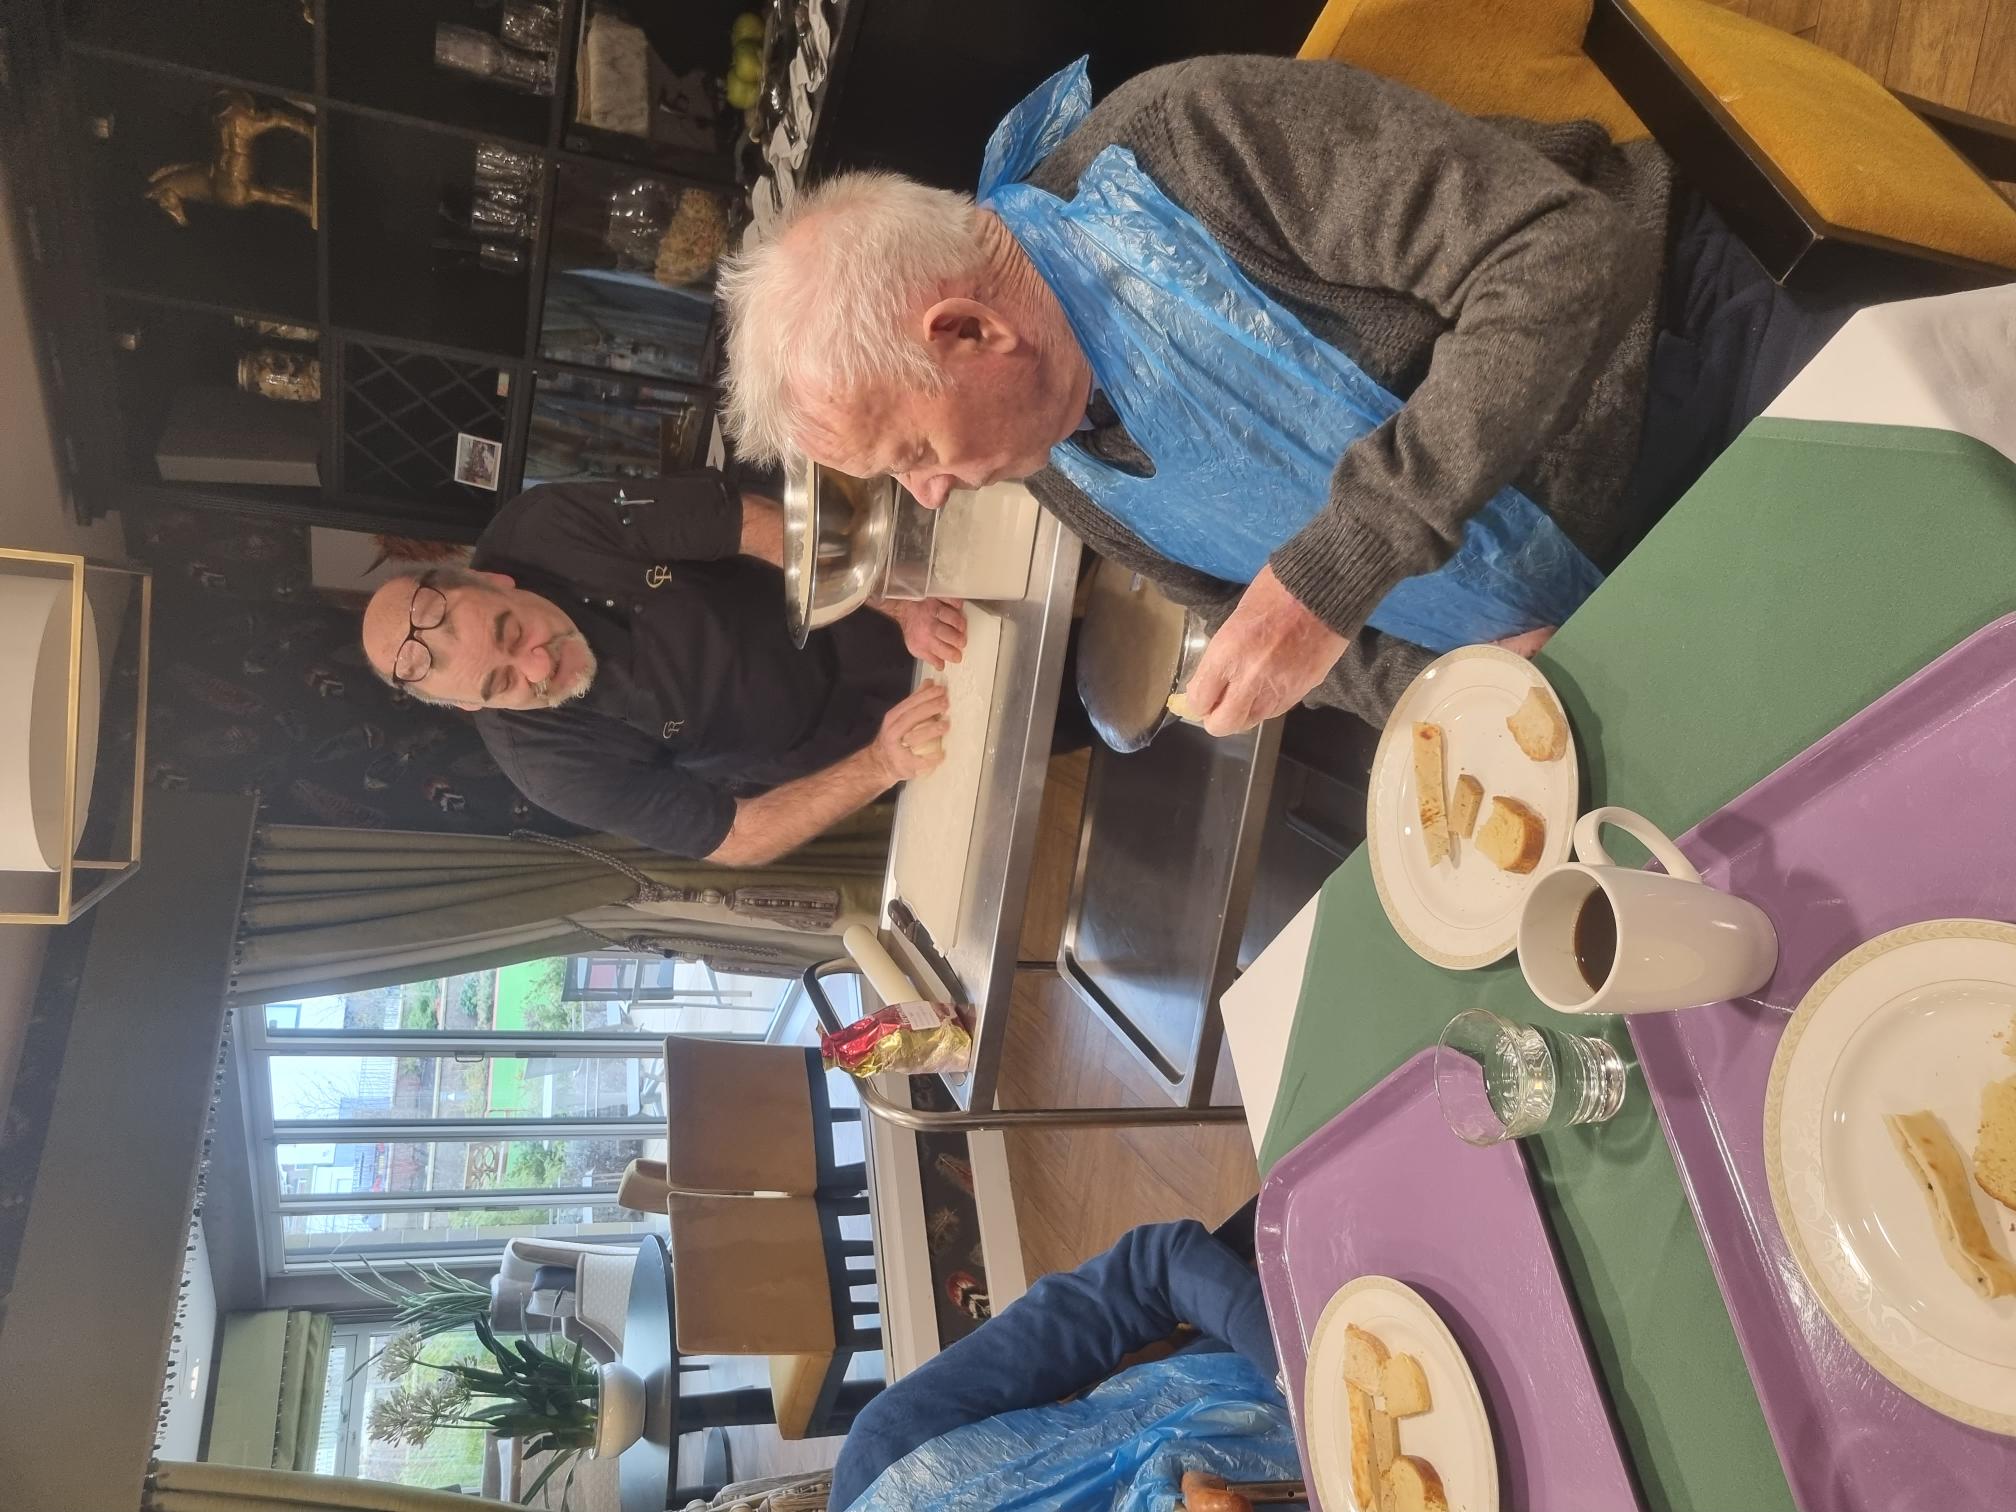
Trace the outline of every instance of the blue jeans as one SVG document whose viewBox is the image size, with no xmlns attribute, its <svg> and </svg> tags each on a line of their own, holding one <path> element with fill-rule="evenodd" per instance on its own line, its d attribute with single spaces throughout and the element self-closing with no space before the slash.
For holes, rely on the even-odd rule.
<svg viewBox="0 0 2016 1512">
<path fill-rule="evenodd" d="M 829 1505 L 838 1512 L 852 1505 L 890 1464 L 954 1428 L 1018 1409 L 1053 1402 L 1086 1390 L 1116 1370 L 1123 1356 L 1166 1338 L 1186 1322 L 1203 1335 L 1194 1348 L 1238 1351 L 1271 1380 L 1279 1368 L 1257 1278 L 1247 1259 L 1192 1220 L 1134 1228 L 1109 1250 L 1072 1271 L 1047 1275 L 993 1319 L 878 1395 L 859 1413 L 836 1462 Z"/>
</svg>

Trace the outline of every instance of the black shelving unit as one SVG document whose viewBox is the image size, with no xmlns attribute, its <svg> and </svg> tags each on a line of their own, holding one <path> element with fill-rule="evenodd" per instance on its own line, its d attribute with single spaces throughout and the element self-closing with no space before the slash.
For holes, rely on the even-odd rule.
<svg viewBox="0 0 2016 1512">
<path fill-rule="evenodd" d="M 653 179 L 673 198 L 690 191 L 733 196 L 731 143 L 672 146 L 575 125 L 573 80 L 590 0 L 561 0 L 555 92 L 529 95 L 435 66 L 434 25 L 448 20 L 495 32 L 497 9 L 466 0 L 18 0 L 0 20 L 0 133 L 74 513 L 87 520 L 117 509 L 191 505 L 323 525 L 470 540 L 522 481 L 537 415 L 545 470 L 562 460 L 619 477 L 635 449 L 553 448 L 554 413 L 570 406 L 635 411 L 617 429 L 658 439 L 661 461 L 679 466 L 702 458 L 714 407 L 719 344 L 709 290 L 642 287 L 583 250 L 577 224 L 554 231 L 569 203 L 625 180 Z M 177 408 L 195 390 L 234 390 L 238 356 L 267 343 L 320 360 L 318 485 L 166 482 L 155 454 Z M 286 207 L 190 205 L 185 228 L 144 197 L 150 172 L 163 164 L 208 161 L 216 139 L 212 113 L 225 90 L 312 121 L 314 138 L 271 132 L 257 144 L 258 182 L 313 189 L 314 219 Z M 443 185 L 472 182 L 480 143 L 510 147 L 535 161 L 538 217 L 517 269 L 436 272 Z M 681 24 L 694 29 L 689 53 L 718 75 L 735 3 L 707 0 L 702 17 L 656 17 L 647 29 L 662 50 Z M 494 491 L 454 480 L 458 435 L 498 442 L 503 459 Z M 307 329 L 311 337 L 268 337 L 252 321 Z"/>
</svg>

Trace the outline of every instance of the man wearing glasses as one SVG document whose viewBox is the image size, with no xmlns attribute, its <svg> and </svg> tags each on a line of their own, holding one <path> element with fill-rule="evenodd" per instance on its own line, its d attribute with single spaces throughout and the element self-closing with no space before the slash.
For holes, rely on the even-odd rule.
<svg viewBox="0 0 2016 1512">
<path fill-rule="evenodd" d="M 935 768 L 948 726 L 945 690 L 932 683 L 910 694 L 914 655 L 938 667 L 961 658 L 964 612 L 952 601 L 891 602 L 813 633 L 802 651 L 791 642 L 782 613 L 780 510 L 772 501 L 742 494 L 715 470 L 697 469 L 634 484 L 552 484 L 522 494 L 500 510 L 479 541 L 470 566 L 404 574 L 380 585 L 364 611 L 363 646 L 377 674 L 419 698 L 472 711 L 489 752 L 524 795 L 562 818 L 673 853 L 738 866 L 762 865 L 788 853 L 899 782 Z"/>
</svg>

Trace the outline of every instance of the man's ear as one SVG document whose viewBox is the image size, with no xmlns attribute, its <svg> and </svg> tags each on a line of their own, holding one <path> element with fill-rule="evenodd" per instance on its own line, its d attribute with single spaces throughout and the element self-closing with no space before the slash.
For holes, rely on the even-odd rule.
<svg viewBox="0 0 2016 1512">
<path fill-rule="evenodd" d="M 923 312 L 924 339 L 937 353 L 941 362 L 955 355 L 973 355 L 981 352 L 1002 353 L 1012 352 L 1021 345 L 1020 335 L 995 308 L 968 298 L 954 297 L 938 301 Z"/>
</svg>

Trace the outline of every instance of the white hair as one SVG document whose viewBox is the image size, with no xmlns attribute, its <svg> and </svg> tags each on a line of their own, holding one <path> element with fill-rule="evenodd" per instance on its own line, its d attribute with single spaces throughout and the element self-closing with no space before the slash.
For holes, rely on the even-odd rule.
<svg viewBox="0 0 2016 1512">
<path fill-rule="evenodd" d="M 947 285 L 976 273 L 984 259 L 972 197 L 879 171 L 844 174 L 802 194 L 765 240 L 724 261 L 716 289 L 728 320 L 725 425 L 741 456 L 755 462 L 776 461 L 797 444 L 808 401 L 848 396 L 880 383 L 929 394 L 943 390 L 943 372 L 909 320 Z"/>
</svg>

